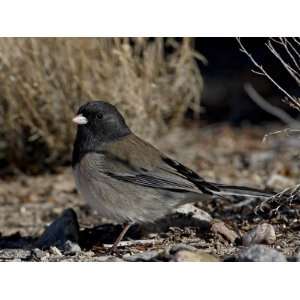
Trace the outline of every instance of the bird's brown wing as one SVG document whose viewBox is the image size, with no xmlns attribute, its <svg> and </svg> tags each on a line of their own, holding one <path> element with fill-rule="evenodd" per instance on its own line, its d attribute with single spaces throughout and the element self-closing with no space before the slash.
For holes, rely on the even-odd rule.
<svg viewBox="0 0 300 300">
<path fill-rule="evenodd" d="M 130 183 L 153 188 L 168 190 L 176 192 L 188 192 L 212 194 L 219 191 L 216 186 L 206 181 L 193 171 L 176 161 L 164 155 L 154 147 L 134 135 L 133 135 L 121 140 L 112 144 L 104 146 L 98 153 L 101 157 L 102 164 L 100 170 L 104 173 L 112 178 Z"/>
</svg>

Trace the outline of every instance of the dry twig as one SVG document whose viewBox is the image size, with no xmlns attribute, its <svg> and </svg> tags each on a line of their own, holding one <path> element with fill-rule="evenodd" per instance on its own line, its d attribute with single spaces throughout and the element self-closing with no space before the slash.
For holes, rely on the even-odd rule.
<svg viewBox="0 0 300 300">
<path fill-rule="evenodd" d="M 154 245 L 161 244 L 166 240 L 162 239 L 147 239 L 145 240 L 139 240 L 121 241 L 119 242 L 118 247 L 126 247 L 142 245 Z M 110 248 L 114 245 L 112 244 L 104 244 L 103 246 L 106 248 Z"/>
<path fill-rule="evenodd" d="M 270 215 L 276 215 L 281 207 L 285 205 L 289 207 L 291 206 L 294 201 L 299 201 L 300 197 L 299 193 L 300 189 L 300 184 L 293 186 L 285 189 L 281 191 L 267 199 L 263 200 L 255 209 L 256 214 L 258 211 L 265 212 L 265 209 L 268 208 L 272 207 L 272 205 L 276 204 L 275 208 L 270 209 Z"/>
<path fill-rule="evenodd" d="M 241 52 L 245 53 L 250 59 L 254 65 L 257 69 L 257 70 L 252 71 L 255 73 L 264 76 L 270 80 L 286 97 L 286 99 L 291 106 L 300 111 L 300 99 L 292 95 L 277 82 L 274 79 L 265 69 L 262 65 L 257 62 L 254 58 L 247 50 L 243 44 L 240 38 L 236 38 L 239 44 Z M 271 42 L 269 41 L 266 45 L 273 55 L 278 58 L 281 63 L 283 66 L 296 81 L 299 85 L 299 73 L 297 76 L 297 73 L 289 64 L 284 61 L 280 55 L 275 49 Z M 281 43 L 282 45 L 282 42 L 276 40 L 277 43 Z M 299 55 L 300 51 L 295 50 Z"/>
<path fill-rule="evenodd" d="M 281 120 L 284 123 L 292 127 L 299 127 L 300 129 L 300 122 L 292 118 L 291 116 L 281 109 L 272 105 L 260 95 L 250 83 L 245 83 L 244 88 L 249 97 L 261 108 L 267 112 Z"/>
</svg>

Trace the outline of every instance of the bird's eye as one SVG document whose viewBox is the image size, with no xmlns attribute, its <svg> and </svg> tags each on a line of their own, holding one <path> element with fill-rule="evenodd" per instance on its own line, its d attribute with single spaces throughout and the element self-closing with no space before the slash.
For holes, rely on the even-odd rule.
<svg viewBox="0 0 300 300">
<path fill-rule="evenodd" d="M 103 114 L 102 113 L 98 113 L 96 116 L 97 119 L 102 119 L 103 118 Z"/>
</svg>

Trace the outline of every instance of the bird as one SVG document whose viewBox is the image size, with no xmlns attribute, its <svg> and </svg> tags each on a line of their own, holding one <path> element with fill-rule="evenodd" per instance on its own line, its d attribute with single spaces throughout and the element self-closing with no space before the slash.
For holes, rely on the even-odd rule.
<svg viewBox="0 0 300 300">
<path fill-rule="evenodd" d="M 106 101 L 94 100 L 81 106 L 73 120 L 77 125 L 77 129 L 72 156 L 72 167 L 76 185 L 80 195 L 101 216 L 123 225 L 123 229 L 111 249 L 115 250 L 129 228 L 134 223 L 148 223 L 164 217 L 177 207 L 187 203 L 200 201 L 215 196 L 225 197 L 229 195 L 234 196 L 269 198 L 274 194 L 248 187 L 229 185 L 207 181 L 194 171 L 166 155 L 149 143 L 133 133 L 127 124 L 123 116 L 115 106 Z"/>
</svg>

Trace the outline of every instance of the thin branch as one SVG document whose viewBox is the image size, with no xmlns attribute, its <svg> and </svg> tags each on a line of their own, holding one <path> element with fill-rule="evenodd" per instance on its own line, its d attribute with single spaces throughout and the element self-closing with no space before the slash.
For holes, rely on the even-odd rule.
<svg viewBox="0 0 300 300">
<path fill-rule="evenodd" d="M 276 50 L 271 43 L 272 42 L 268 42 L 266 45 L 267 47 L 271 52 L 281 63 L 284 67 L 294 79 L 296 81 L 299 86 L 300 84 L 300 78 L 297 71 L 294 70 L 289 64 L 284 61 L 280 55 Z"/>
<path fill-rule="evenodd" d="M 253 70 L 251 70 L 253 73 L 261 76 L 265 76 L 265 74 L 259 71 Z"/>
<path fill-rule="evenodd" d="M 291 133 L 295 133 L 299 134 L 300 130 L 300 129 L 298 129 L 286 128 L 286 129 L 275 131 L 264 135 L 262 142 L 266 142 L 267 139 L 271 136 L 279 134 L 284 134 L 286 136 L 290 136 Z"/>
<path fill-rule="evenodd" d="M 288 53 L 293 61 L 295 65 L 298 69 L 300 72 L 300 67 L 295 57 L 294 56 L 295 54 L 298 58 L 299 60 L 300 56 L 300 53 L 295 49 L 293 44 L 287 39 L 285 39 L 285 48 Z M 288 47 L 289 46 L 294 53 L 294 55 L 291 53 Z"/>
<path fill-rule="evenodd" d="M 300 38 L 293 38 L 293 39 L 296 44 L 300 46 L 300 40 L 297 40 Z"/>
<path fill-rule="evenodd" d="M 259 210 L 263 212 L 265 211 L 265 207 L 266 207 L 270 206 L 273 202 L 273 204 L 277 204 L 277 207 L 271 210 L 270 213 L 271 215 L 276 214 L 277 214 L 280 208 L 284 205 L 290 206 L 292 205 L 294 201 L 299 201 L 299 197 L 300 185 L 294 185 L 296 186 L 289 187 L 285 189 L 265 200 L 260 203 L 255 209 L 255 213 L 259 212 L 257 211 Z"/>
<path fill-rule="evenodd" d="M 248 96 L 261 108 L 270 114 L 278 118 L 279 119 L 284 123 L 292 127 L 295 125 L 300 128 L 300 122 L 294 119 L 284 111 L 281 109 L 272 105 L 259 94 L 250 83 L 245 83 L 244 88 Z"/>
<path fill-rule="evenodd" d="M 238 43 L 239 43 L 241 52 L 245 53 L 256 67 L 281 91 L 295 106 L 300 112 L 300 103 L 298 102 L 296 97 L 294 97 L 287 92 L 282 86 L 278 84 L 268 72 L 264 69 L 262 65 L 260 65 L 246 49 L 242 43 L 240 38 L 237 38 Z"/>
<path fill-rule="evenodd" d="M 161 244 L 166 240 L 162 239 L 147 239 L 143 240 L 139 240 L 121 241 L 119 242 L 118 247 L 127 247 L 131 246 L 146 245 L 154 245 Z M 110 248 L 114 245 L 112 244 L 104 244 L 103 247 L 108 248 Z"/>
</svg>

